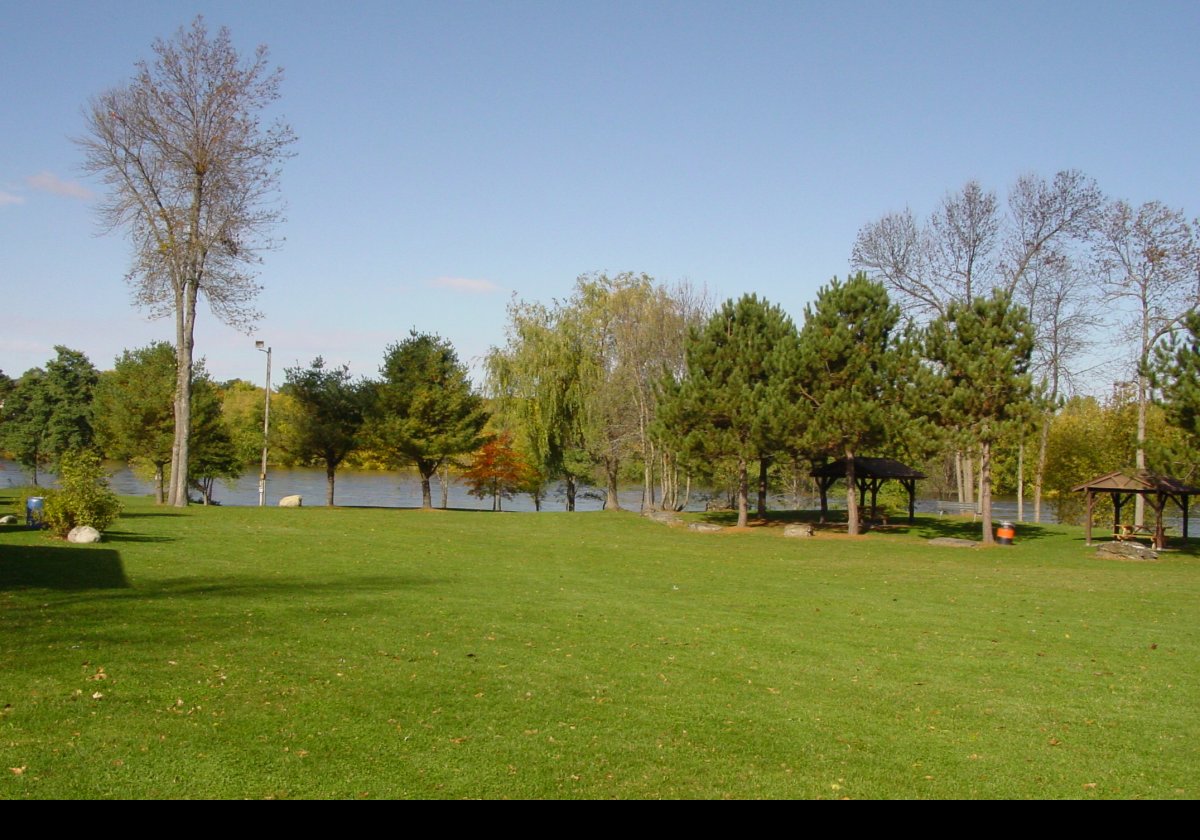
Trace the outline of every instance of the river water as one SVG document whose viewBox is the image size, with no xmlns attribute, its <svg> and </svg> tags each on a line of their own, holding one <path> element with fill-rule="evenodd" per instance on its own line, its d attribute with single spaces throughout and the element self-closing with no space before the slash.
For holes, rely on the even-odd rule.
<svg viewBox="0 0 1200 840">
<path fill-rule="evenodd" d="M 345 469 L 337 472 L 335 500 L 339 506 L 420 507 L 421 489 L 418 474 L 410 471 L 372 471 Z M 266 504 L 275 506 L 283 496 L 300 494 L 306 505 L 324 505 L 327 479 L 322 468 L 272 468 L 268 474 Z M 258 504 L 258 473 L 249 469 L 233 483 L 218 482 L 214 490 L 214 501 L 222 505 L 253 506 Z M 111 486 L 120 495 L 152 495 L 153 482 L 135 475 L 127 466 L 110 462 Z M 470 495 L 466 485 L 452 477 L 448 489 L 448 506 L 456 509 L 491 510 L 491 498 L 480 499 Z M 31 484 L 31 477 L 13 462 L 0 458 L 0 488 Z M 575 507 L 580 511 L 599 510 L 603 505 L 603 491 L 593 487 L 580 486 Z M 997 499 L 993 505 L 993 518 L 1016 521 L 1016 499 Z M 560 485 L 551 487 L 543 501 L 543 511 L 564 510 L 565 489 Z M 642 498 L 641 486 L 630 486 L 620 492 L 620 503 L 625 509 L 640 510 Z M 525 494 L 501 501 L 505 511 L 535 511 L 532 499 Z M 694 490 L 686 510 L 701 511 L 713 494 L 704 490 Z M 918 513 L 937 514 L 943 505 L 936 499 L 917 499 Z M 774 497 L 768 504 L 774 510 L 795 508 L 797 499 Z M 441 505 L 441 486 L 435 477 L 431 483 L 435 507 Z M 801 498 L 800 507 L 812 510 L 820 505 L 816 498 Z M 844 496 L 837 493 L 829 500 L 833 508 L 844 507 Z M 40 484 L 51 486 L 54 475 L 39 471 Z M 1044 511 L 1045 521 L 1053 521 L 1053 511 Z M 1026 511 L 1031 517 L 1032 505 L 1027 502 Z"/>
</svg>

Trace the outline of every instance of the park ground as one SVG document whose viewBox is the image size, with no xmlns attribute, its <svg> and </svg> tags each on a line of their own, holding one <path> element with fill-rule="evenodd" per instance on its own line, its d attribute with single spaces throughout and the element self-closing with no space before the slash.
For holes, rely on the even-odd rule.
<svg viewBox="0 0 1200 840">
<path fill-rule="evenodd" d="M 778 521 L 708 535 L 657 524 L 631 514 L 519 514 L 367 509 L 156 508 L 144 500 L 126 499 L 126 514 L 97 546 L 72 546 L 20 528 L 0 526 L 0 798 L 200 797 L 885 798 L 1197 798 L 1200 788 L 1200 559 L 1191 547 L 1143 563 L 1096 559 L 1073 527 L 1020 525 L 1014 547 L 963 549 L 929 546 L 928 537 L 974 535 L 977 525 L 937 517 L 852 539 L 825 530 L 808 539 L 784 539 Z"/>
</svg>

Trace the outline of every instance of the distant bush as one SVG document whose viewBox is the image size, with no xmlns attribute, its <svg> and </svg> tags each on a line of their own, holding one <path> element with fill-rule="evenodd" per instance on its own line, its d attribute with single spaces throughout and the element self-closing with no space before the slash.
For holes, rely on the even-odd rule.
<svg viewBox="0 0 1200 840">
<path fill-rule="evenodd" d="M 44 514 L 46 526 L 57 536 L 65 538 L 74 527 L 89 526 L 103 532 L 120 514 L 121 507 L 117 496 L 110 488 L 98 454 L 90 450 L 75 450 L 62 454 L 58 471 L 58 488 L 46 491 Z"/>
</svg>

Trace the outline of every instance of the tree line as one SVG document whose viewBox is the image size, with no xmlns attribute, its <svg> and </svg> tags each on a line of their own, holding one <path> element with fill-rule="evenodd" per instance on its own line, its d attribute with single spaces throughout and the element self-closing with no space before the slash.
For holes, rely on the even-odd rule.
<svg viewBox="0 0 1200 840">
<path fill-rule="evenodd" d="M 759 507 L 764 507 L 768 481 L 788 463 L 882 450 L 925 456 L 932 440 L 951 455 L 954 492 L 961 503 L 986 505 L 997 463 L 1015 440 L 1016 490 L 1032 489 L 1035 520 L 1040 519 L 1055 422 L 1089 368 L 1095 344 L 1129 346 L 1120 359 L 1136 410 L 1133 462 L 1150 467 L 1156 363 L 1166 390 L 1178 383 L 1155 354 L 1180 331 L 1200 292 L 1195 222 L 1159 202 L 1111 201 L 1087 175 L 1067 169 L 1048 179 L 1032 174 L 1017 179 L 1004 198 L 974 181 L 948 193 L 925 219 L 906 209 L 884 215 L 860 229 L 850 255 L 855 277 L 825 288 L 798 331 L 776 307 L 750 296 L 715 311 L 707 296 L 686 284 L 667 287 L 643 275 L 585 275 L 563 301 L 513 303 L 506 342 L 489 356 L 487 386 L 495 433 L 508 436 L 507 476 L 492 492 L 524 487 L 539 501 L 548 480 L 563 481 L 568 509 L 585 480 L 604 487 L 605 507 L 618 506 L 617 485 L 636 469 L 646 506 L 677 507 L 688 499 L 691 477 L 735 485 L 740 520 L 745 520 L 751 464 L 757 462 Z M 169 457 L 156 433 L 156 472 L 170 475 L 168 502 L 186 505 L 189 474 L 204 469 L 190 451 L 205 397 L 205 373 L 193 361 L 197 301 L 204 297 L 219 320 L 244 328 L 256 321 L 254 266 L 274 244 L 273 229 L 282 218 L 278 174 L 296 139 L 286 121 L 261 117 L 279 98 L 283 71 L 269 66 L 265 46 L 243 58 L 225 28 L 211 34 L 200 16 L 169 39 L 159 39 L 128 81 L 93 98 L 86 109 L 86 132 L 78 141 L 86 167 L 110 188 L 99 214 L 106 228 L 125 231 L 133 248 L 130 276 L 135 302 L 176 320 Z M 300 399 L 331 403 L 312 412 L 325 418 L 305 442 L 327 466 L 331 499 L 335 471 L 350 446 L 377 452 L 379 464 L 415 464 L 429 505 L 431 476 L 485 441 L 481 396 L 446 384 L 459 379 L 453 349 L 436 337 L 415 335 L 391 348 L 415 369 L 443 373 L 450 404 L 411 392 L 425 381 L 386 358 L 380 382 L 360 394 L 346 372 L 317 361 L 290 385 Z M 32 446 L 44 447 L 79 434 L 66 423 Z M 464 425 L 431 432 L 433 425 L 456 416 Z M 44 373 L 56 389 L 60 375 L 48 364 Z"/>
</svg>

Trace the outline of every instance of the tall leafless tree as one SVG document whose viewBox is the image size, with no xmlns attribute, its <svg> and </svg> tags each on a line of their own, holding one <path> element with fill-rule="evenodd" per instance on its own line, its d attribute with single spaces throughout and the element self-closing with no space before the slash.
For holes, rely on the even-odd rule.
<svg viewBox="0 0 1200 840">
<path fill-rule="evenodd" d="M 908 317 L 917 322 L 943 316 L 951 303 L 968 304 L 999 289 L 1011 295 L 1021 295 L 1029 304 L 1028 274 L 1037 266 L 1045 267 L 1077 245 L 1093 227 L 1105 199 L 1093 180 L 1076 170 L 1059 171 L 1049 182 L 1037 175 L 1021 176 L 1010 190 L 1005 214 L 995 194 L 982 188 L 978 182 L 970 181 L 959 191 L 947 194 L 925 224 L 919 224 L 909 210 L 893 213 L 861 228 L 850 259 L 853 267 L 884 283 Z M 970 502 L 973 483 L 971 461 L 957 456 L 960 501 Z"/>
<path fill-rule="evenodd" d="M 1112 202 L 1105 211 L 1096 238 L 1096 257 L 1104 278 L 1106 299 L 1121 310 L 1125 318 L 1124 331 L 1132 346 L 1138 411 L 1137 422 L 1136 468 L 1145 468 L 1146 419 L 1150 390 L 1147 369 L 1154 346 L 1180 326 L 1183 317 L 1200 303 L 1200 257 L 1195 230 L 1182 211 L 1174 210 L 1157 201 L 1147 202 L 1136 209 L 1123 200 Z M 1144 513 L 1140 495 L 1136 510 L 1137 524 L 1142 524 Z"/>
<path fill-rule="evenodd" d="M 248 330 L 259 316 L 252 304 L 259 289 L 254 277 L 261 253 L 275 244 L 270 234 L 282 217 L 278 194 L 279 169 L 295 138 L 289 126 L 278 120 L 264 126 L 262 113 L 278 99 L 282 70 L 268 66 L 267 49 L 261 45 L 247 61 L 238 54 L 226 27 L 211 36 L 201 16 L 167 40 L 155 41 L 153 61 L 140 61 L 130 82 L 92 98 L 85 112 L 87 131 L 78 141 L 85 154 L 85 170 L 100 177 L 110 190 L 99 211 L 105 230 L 125 229 L 134 247 L 129 277 L 136 302 L 158 317 L 174 314 L 178 365 L 174 404 L 175 424 L 169 502 L 177 506 L 187 505 L 187 475 L 196 300 L 205 297 L 215 315 L 227 324 Z"/>
</svg>

